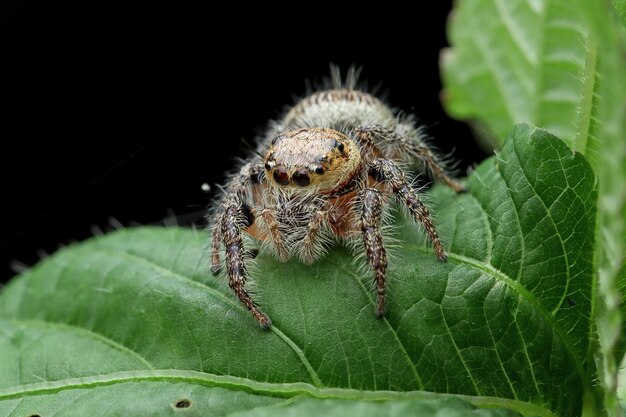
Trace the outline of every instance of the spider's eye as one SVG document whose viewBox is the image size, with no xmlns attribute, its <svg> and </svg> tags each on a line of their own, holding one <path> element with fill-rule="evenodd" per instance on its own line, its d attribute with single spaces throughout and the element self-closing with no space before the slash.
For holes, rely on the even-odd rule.
<svg viewBox="0 0 626 417">
<path fill-rule="evenodd" d="M 264 168 L 268 171 L 272 169 L 276 164 L 274 160 L 272 159 L 274 155 L 270 155 L 268 159 L 266 161 L 264 165 Z"/>
<path fill-rule="evenodd" d="M 324 174 L 325 171 L 323 167 L 319 166 L 317 167 L 316 167 L 314 171 L 315 171 L 316 174 L 320 175 Z"/>
<path fill-rule="evenodd" d="M 287 173 L 283 167 L 279 166 L 275 170 L 273 174 L 273 177 L 276 182 L 281 185 L 288 185 L 289 183 L 289 177 Z"/>
<path fill-rule="evenodd" d="M 297 185 L 300 186 L 304 187 L 309 185 L 310 183 L 310 179 L 307 172 L 303 170 L 302 170 L 295 172 L 292 177 L 293 182 Z"/>
<path fill-rule="evenodd" d="M 336 140 L 335 139 L 333 146 L 336 147 L 342 154 L 344 151 L 344 145 L 343 143 Z"/>
</svg>

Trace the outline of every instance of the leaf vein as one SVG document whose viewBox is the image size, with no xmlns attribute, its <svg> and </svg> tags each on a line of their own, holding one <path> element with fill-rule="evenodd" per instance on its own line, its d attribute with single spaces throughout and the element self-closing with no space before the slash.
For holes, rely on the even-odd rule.
<svg viewBox="0 0 626 417">
<path fill-rule="evenodd" d="M 520 171 L 528 184 L 530 189 L 540 202 L 545 211 L 545 215 L 550 221 L 559 240 L 561 246 L 561 250 L 565 261 L 565 272 L 566 276 L 565 283 L 561 300 L 553 310 L 551 315 L 556 315 L 560 308 L 568 292 L 571 279 L 570 272 L 570 263 L 569 254 L 565 247 L 564 241 L 556 222 L 542 198 L 540 197 L 528 176 L 524 168 L 521 157 L 516 146 L 513 146 L 513 153 L 517 159 L 518 163 L 521 168 Z M 511 200 L 515 203 L 507 180 L 503 177 L 503 178 L 507 184 L 507 189 L 511 196 Z M 560 158 L 559 160 L 563 172 L 567 173 Z M 565 175 L 567 183 L 567 175 Z M 522 263 L 523 261 L 523 255 L 522 257 Z"/>
<path fill-rule="evenodd" d="M 516 319 L 514 323 L 518 332 L 523 343 L 522 344 L 523 352 L 529 365 L 529 369 L 531 373 L 533 383 L 539 397 L 541 397 L 541 392 L 539 388 L 535 373 L 533 364 L 528 353 L 527 344 L 524 338 L 524 334 L 521 330 L 517 318 L 519 310 L 519 299 L 522 297 L 518 297 L 518 301 L 515 312 L 514 311 L 513 315 Z"/>
<path fill-rule="evenodd" d="M 421 377 L 418 372 L 407 351 L 404 345 L 400 339 L 398 334 L 386 317 L 381 318 L 388 326 L 402 353 L 406 357 L 407 362 L 411 368 L 412 372 L 415 377 L 419 390 L 424 389 L 424 385 Z M 370 293 L 364 286 L 361 280 L 355 275 L 353 271 L 348 268 L 344 265 L 337 265 L 355 280 L 364 293 L 368 299 L 371 306 L 374 309 L 375 303 Z"/>
<path fill-rule="evenodd" d="M 517 292 L 520 296 L 530 302 L 539 314 L 543 316 L 547 322 L 551 324 L 554 329 L 555 334 L 560 338 L 566 349 L 572 356 L 578 373 L 581 379 L 584 379 L 581 360 L 577 353 L 574 343 L 569 336 L 563 329 L 558 322 L 539 302 L 533 294 L 524 288 L 521 284 L 509 277 L 501 271 L 489 264 L 484 264 L 477 260 L 461 255 L 453 253 L 448 253 L 449 261 L 452 260 L 471 266 L 492 276 L 496 279 L 500 280 Z M 416 250 L 426 253 L 428 252 L 426 248 L 415 246 Z"/>
<path fill-rule="evenodd" d="M 487 317 L 487 309 L 482 309 L 483 316 L 485 320 L 486 326 L 488 330 L 490 338 L 494 346 L 494 350 L 498 359 L 498 362 L 506 379 L 507 383 L 508 383 L 512 394 L 517 401 L 519 398 L 515 389 L 507 372 L 502 359 L 498 350 L 498 345 L 494 337 L 492 329 L 490 323 L 489 317 Z M 495 285 L 491 288 L 490 292 L 494 290 L 496 287 Z"/>
<path fill-rule="evenodd" d="M 176 279 L 203 289 L 216 298 L 238 310 L 247 313 L 243 306 L 241 305 L 215 289 L 203 283 L 194 280 L 164 267 L 149 259 L 144 258 L 129 251 L 116 247 L 112 247 L 104 245 L 97 245 L 96 249 L 106 253 L 112 253 L 126 257 L 136 262 L 140 262 L 162 272 L 170 275 Z M 312 382 L 316 385 L 321 385 L 321 380 L 306 357 L 302 349 L 292 340 L 286 335 L 274 324 L 270 330 L 276 334 L 291 348 L 302 363 L 311 378 Z"/>
<path fill-rule="evenodd" d="M 134 357 L 149 369 L 154 369 L 154 366 L 146 359 L 137 352 L 132 350 L 108 337 L 85 328 L 65 323 L 51 321 L 47 321 L 19 319 L 6 319 L 7 322 L 13 323 L 18 326 L 41 328 L 59 331 L 67 331 L 78 335 L 79 336 L 94 340 L 107 346 L 123 353 Z"/>
<path fill-rule="evenodd" d="M 472 373 L 468 367 L 458 346 L 453 336 L 452 337 L 452 332 L 447 321 L 443 310 L 439 304 L 439 309 L 441 314 L 442 320 L 447 330 L 448 335 L 454 347 L 457 352 L 459 358 L 469 377 L 471 381 L 477 396 L 481 396 L 482 395 L 480 391 Z"/>
</svg>

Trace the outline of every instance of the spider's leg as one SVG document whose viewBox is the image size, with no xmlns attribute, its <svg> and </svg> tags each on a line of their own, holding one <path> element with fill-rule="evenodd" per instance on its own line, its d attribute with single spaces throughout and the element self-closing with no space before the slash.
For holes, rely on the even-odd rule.
<svg viewBox="0 0 626 417">
<path fill-rule="evenodd" d="M 437 257 L 444 262 L 448 259 L 446 253 L 440 241 L 431 218 L 430 212 L 414 190 L 407 181 L 401 169 L 391 160 L 379 158 L 369 163 L 369 175 L 384 184 L 390 186 L 396 196 L 399 200 L 409 211 L 414 220 L 422 223 L 429 237 L 433 244 Z"/>
<path fill-rule="evenodd" d="M 223 222 L 224 213 L 220 211 L 215 217 L 213 225 L 211 228 L 212 243 L 211 248 L 211 271 L 213 275 L 218 275 L 221 270 L 221 264 L 219 252 L 220 250 L 222 240 L 221 230 L 221 226 Z"/>
<path fill-rule="evenodd" d="M 251 249 L 247 249 L 244 254 L 245 257 L 249 259 L 254 259 L 258 256 L 259 252 L 259 249 L 257 248 L 253 248 Z"/>
<path fill-rule="evenodd" d="M 467 188 L 447 174 L 443 164 L 438 156 L 427 146 L 423 143 L 419 129 L 415 129 L 412 125 L 406 124 L 399 124 L 395 130 L 376 125 L 359 126 L 356 130 L 356 136 L 359 141 L 363 143 L 372 143 L 385 150 L 385 157 L 395 159 L 403 159 L 407 162 L 411 159 L 419 161 L 435 180 L 442 182 L 453 190 L 458 193 L 466 192 Z"/>
<path fill-rule="evenodd" d="M 245 261 L 255 256 L 256 252 L 254 249 L 246 250 L 243 245 L 242 232 L 254 223 L 255 217 L 250 205 L 254 200 L 254 190 L 256 186 L 262 183 L 263 162 L 258 160 L 243 165 L 239 173 L 231 178 L 226 187 L 226 191 L 212 220 L 212 236 L 211 271 L 215 274 L 219 273 L 221 268 L 219 252 L 222 244 L 225 248 L 226 268 L 229 286 L 241 301 L 257 320 L 263 328 L 271 328 L 271 321 L 267 315 L 263 313 L 252 299 L 245 287 L 247 276 Z"/>
<path fill-rule="evenodd" d="M 228 276 L 229 286 L 241 301 L 252 314 L 263 328 L 267 328 L 271 327 L 271 321 L 268 316 L 259 309 L 258 305 L 254 302 L 245 288 L 247 274 L 245 264 L 245 260 L 247 253 L 244 247 L 241 233 L 243 228 L 247 227 L 249 224 L 244 213 L 245 206 L 239 205 L 232 203 L 225 208 L 221 223 L 221 234 L 223 243 L 226 249 L 226 267 Z"/>
<path fill-rule="evenodd" d="M 384 315 L 385 305 L 385 286 L 386 280 L 387 258 L 380 228 L 382 216 L 383 197 L 381 192 L 373 188 L 365 188 L 359 192 L 356 207 L 357 212 L 359 216 L 359 223 L 366 253 L 370 266 L 374 269 L 377 301 L 376 302 L 376 315 L 380 318 Z"/>
<path fill-rule="evenodd" d="M 222 234 L 222 225 L 225 214 L 225 209 L 230 203 L 249 202 L 252 200 L 252 189 L 262 182 L 263 165 L 262 161 L 257 160 L 246 164 L 242 166 L 238 174 L 231 178 L 226 186 L 226 193 L 222 198 L 217 211 L 209 220 L 212 224 L 211 229 L 212 240 L 211 249 L 211 271 L 214 275 L 218 275 L 221 270 L 220 250 L 223 239 Z M 253 219 L 253 214 L 249 209 L 249 205 L 245 204 L 244 206 L 247 210 L 243 213 L 248 220 Z M 248 256 L 253 258 L 255 256 Z"/>
</svg>

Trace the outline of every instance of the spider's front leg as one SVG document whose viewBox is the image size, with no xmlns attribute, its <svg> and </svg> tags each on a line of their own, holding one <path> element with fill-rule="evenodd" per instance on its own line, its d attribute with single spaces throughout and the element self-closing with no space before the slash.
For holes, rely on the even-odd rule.
<svg viewBox="0 0 626 417">
<path fill-rule="evenodd" d="M 219 209 L 213 218 L 212 231 L 212 238 L 211 271 L 216 276 L 221 270 L 219 251 L 223 243 L 225 248 L 226 266 L 229 286 L 241 301 L 257 320 L 263 328 L 271 328 L 271 321 L 267 315 L 262 312 L 250 296 L 245 287 L 247 275 L 245 260 L 256 255 L 256 250 L 245 250 L 242 235 L 242 231 L 253 224 L 255 219 L 250 207 L 246 202 L 252 199 L 252 189 L 261 183 L 262 163 L 258 161 L 244 165 L 238 175 L 234 176 L 226 187 L 227 192 L 220 203 Z"/>
<path fill-rule="evenodd" d="M 369 175 L 378 181 L 390 187 L 398 199 L 409 211 L 414 220 L 422 223 L 429 237 L 433 244 L 437 257 L 443 262 L 447 261 L 447 255 L 440 241 L 428 209 L 420 199 L 418 195 L 407 181 L 402 170 L 392 161 L 387 159 L 378 158 L 371 161 L 368 165 Z"/>
<path fill-rule="evenodd" d="M 254 302 L 245 288 L 247 275 L 245 263 L 246 254 L 241 233 L 243 228 L 247 227 L 250 224 L 246 218 L 243 205 L 229 204 L 224 211 L 221 223 L 221 233 L 222 241 L 225 247 L 227 275 L 228 275 L 229 286 L 241 301 L 252 314 L 262 327 L 267 329 L 271 327 L 271 321 L 268 316 L 259 309 L 258 305 Z"/>
<path fill-rule="evenodd" d="M 448 175 L 444 166 L 440 159 L 429 147 L 424 144 L 419 130 L 407 123 L 399 123 L 395 130 L 376 125 L 359 126 L 356 130 L 356 137 L 360 142 L 365 144 L 370 143 L 375 144 L 386 150 L 385 157 L 395 159 L 402 159 L 406 162 L 413 160 L 419 161 L 435 180 L 443 183 L 453 190 L 458 193 L 466 192 L 467 188 Z"/>
<path fill-rule="evenodd" d="M 376 315 L 380 318 L 384 315 L 385 307 L 385 290 L 387 261 L 387 257 L 380 228 L 382 223 L 383 197 L 381 192 L 373 188 L 368 187 L 360 191 L 357 199 L 356 210 L 359 216 L 359 224 L 367 257 L 370 265 L 374 271 L 377 301 L 376 302 Z"/>
</svg>

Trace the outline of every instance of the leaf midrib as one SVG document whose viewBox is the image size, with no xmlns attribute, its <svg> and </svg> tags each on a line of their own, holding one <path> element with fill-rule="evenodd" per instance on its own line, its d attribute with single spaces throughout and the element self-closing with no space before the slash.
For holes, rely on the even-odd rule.
<svg viewBox="0 0 626 417">
<path fill-rule="evenodd" d="M 518 411 L 525 415 L 535 415 L 541 417 L 557 417 L 552 411 L 545 407 L 537 404 L 504 398 L 484 396 L 474 396 L 458 394 L 438 393 L 426 391 L 373 391 L 342 388 L 320 388 L 304 382 L 288 383 L 275 383 L 261 382 L 239 377 L 211 374 L 194 371 L 168 370 L 134 371 L 126 371 L 81 378 L 70 378 L 56 381 L 23 385 L 0 390 L 0 401 L 52 394 L 67 390 L 76 389 L 96 388 L 131 382 L 161 382 L 184 383 L 242 391 L 254 394 L 282 398 L 292 398 L 298 396 L 322 399 L 338 399 L 376 401 L 414 399 L 458 398 L 480 407 L 489 407 L 506 408 Z"/>
<path fill-rule="evenodd" d="M 561 340 L 564 344 L 564 346 L 571 355 L 575 363 L 577 371 L 581 380 L 585 380 L 581 361 L 576 352 L 573 342 L 555 319 L 539 302 L 533 295 L 516 281 L 515 281 L 502 272 L 491 265 L 484 264 L 479 261 L 472 258 L 457 254 L 452 252 L 448 252 L 448 261 L 454 260 L 460 263 L 468 265 L 490 275 L 497 280 L 499 280 L 512 289 L 517 292 L 519 296 L 530 302 L 537 311 L 547 321 L 548 321 Z M 428 249 L 416 245 L 412 245 L 413 249 L 425 253 L 431 253 Z"/>
</svg>

